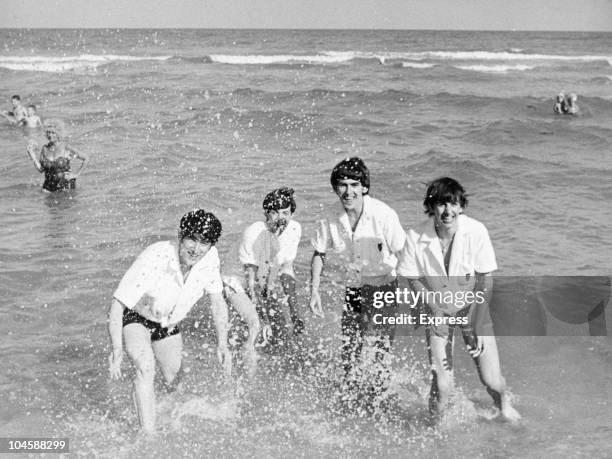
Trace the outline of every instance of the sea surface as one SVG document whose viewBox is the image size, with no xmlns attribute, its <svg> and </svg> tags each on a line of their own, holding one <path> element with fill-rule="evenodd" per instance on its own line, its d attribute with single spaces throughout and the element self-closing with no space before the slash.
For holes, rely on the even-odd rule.
<svg viewBox="0 0 612 459">
<path fill-rule="evenodd" d="M 316 320 L 307 312 L 310 242 L 316 220 L 336 199 L 329 184 L 330 169 L 345 156 L 362 156 L 372 172 L 371 195 L 393 206 L 406 229 L 424 219 L 421 203 L 427 182 L 439 176 L 453 176 L 465 186 L 471 199 L 466 213 L 486 224 L 497 253 L 500 281 L 506 276 L 581 276 L 609 281 L 612 268 L 612 33 L 391 31 L 184 30 L 0 30 L 0 102 L 8 110 L 12 93 L 37 106 L 43 118 L 59 117 L 67 123 L 70 145 L 91 157 L 74 193 L 46 194 L 25 149 L 30 138 L 43 145 L 42 131 L 26 132 L 0 122 L 0 436 L 68 437 L 72 453 L 90 457 L 314 456 L 469 457 L 604 457 L 612 448 L 612 338 L 581 333 L 498 337 L 502 368 L 524 420 L 516 426 L 494 419 L 490 400 L 462 346 L 457 345 L 456 376 L 459 389 L 454 412 L 436 426 L 427 417 L 429 374 L 422 330 L 398 339 L 394 346 L 392 398 L 373 412 L 340 403 L 338 365 L 341 270 L 330 256 L 323 283 L 326 318 Z M 225 228 L 218 246 L 222 260 L 247 225 L 262 217 L 261 201 L 267 192 L 284 184 L 296 188 L 296 215 L 304 230 L 296 265 L 300 301 L 308 329 L 303 339 L 292 339 L 286 349 L 263 353 L 258 377 L 249 382 L 239 369 L 232 380 L 225 380 L 214 357 L 215 338 L 205 300 L 185 320 L 184 393 L 166 395 L 160 406 L 160 433 L 153 439 L 136 435 L 137 420 L 131 397 L 133 371 L 126 357 L 122 382 L 108 379 L 106 315 L 116 284 L 139 252 L 153 241 L 175 238 L 179 218 L 187 211 L 201 206 L 217 214 Z M 554 97 L 560 92 L 577 93 L 581 117 L 553 114 Z M 571 306 L 581 295 L 557 295 L 555 301 Z"/>
</svg>

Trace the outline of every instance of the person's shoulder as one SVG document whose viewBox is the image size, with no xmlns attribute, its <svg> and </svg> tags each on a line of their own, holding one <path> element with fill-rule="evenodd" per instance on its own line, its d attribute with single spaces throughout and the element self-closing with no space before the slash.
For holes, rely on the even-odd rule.
<svg viewBox="0 0 612 459">
<path fill-rule="evenodd" d="M 373 212 L 391 215 L 397 215 L 397 213 L 394 209 L 384 202 L 376 198 L 367 195 L 364 196 L 364 200 Z"/>
<path fill-rule="evenodd" d="M 243 239 L 254 239 L 258 237 L 262 232 L 267 231 L 266 225 L 264 221 L 258 221 L 251 224 L 244 230 L 243 235 Z"/>
<path fill-rule="evenodd" d="M 462 214 L 460 217 L 460 223 L 466 232 L 477 234 L 487 234 L 488 231 L 485 225 L 480 221 L 466 215 Z"/>
<path fill-rule="evenodd" d="M 297 232 L 295 231 L 300 231 L 301 233 L 301 225 L 298 221 L 294 220 L 290 220 L 287 226 L 287 230 Z"/>
</svg>

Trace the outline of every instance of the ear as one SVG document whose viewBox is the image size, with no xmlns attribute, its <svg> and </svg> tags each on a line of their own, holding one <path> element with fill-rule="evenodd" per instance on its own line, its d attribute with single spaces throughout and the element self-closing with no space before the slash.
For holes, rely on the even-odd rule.
<svg viewBox="0 0 612 459">
<path fill-rule="evenodd" d="M 363 193 L 361 194 L 365 195 L 368 194 L 369 190 L 369 188 L 367 187 L 363 187 Z"/>
</svg>

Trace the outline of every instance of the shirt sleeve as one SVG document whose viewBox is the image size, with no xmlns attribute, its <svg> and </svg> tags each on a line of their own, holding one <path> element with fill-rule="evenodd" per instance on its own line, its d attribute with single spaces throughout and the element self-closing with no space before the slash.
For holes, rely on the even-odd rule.
<svg viewBox="0 0 612 459">
<path fill-rule="evenodd" d="M 387 225 L 385 225 L 385 237 L 389 248 L 392 253 L 396 253 L 402 250 L 404 247 L 406 239 L 406 234 L 401 224 L 398 216 L 396 212 L 391 209 L 388 216 Z"/>
<path fill-rule="evenodd" d="M 497 266 L 495 253 L 489 236 L 488 231 L 484 225 L 480 225 L 475 243 L 474 266 L 475 271 L 479 273 L 488 273 L 497 270 L 498 266 Z"/>
<path fill-rule="evenodd" d="M 119 301 L 125 306 L 130 309 L 134 308 L 144 293 L 148 290 L 155 284 L 158 272 L 163 263 L 163 254 L 161 253 L 157 244 L 153 244 L 145 249 L 136 259 L 125 273 L 113 295 L 115 299 Z"/>
<path fill-rule="evenodd" d="M 418 260 L 416 254 L 416 244 L 411 236 L 411 232 L 410 230 L 405 240 L 404 246 L 398 253 L 398 260 L 397 271 L 398 275 L 409 278 L 416 279 L 424 276 L 419 267 Z"/>
<path fill-rule="evenodd" d="M 328 245 L 329 233 L 328 225 L 327 220 L 323 219 L 317 222 L 317 226 L 314 238 L 310 241 L 313 248 L 316 252 L 322 253 L 326 253 Z"/>
</svg>

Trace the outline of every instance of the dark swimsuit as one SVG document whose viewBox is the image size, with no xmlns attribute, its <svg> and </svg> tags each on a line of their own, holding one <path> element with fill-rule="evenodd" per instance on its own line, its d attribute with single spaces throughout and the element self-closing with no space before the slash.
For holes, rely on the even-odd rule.
<svg viewBox="0 0 612 459">
<path fill-rule="evenodd" d="M 135 323 L 143 325 L 151 334 L 151 341 L 158 341 L 177 334 L 180 332 L 178 325 L 169 330 L 167 327 L 162 327 L 159 323 L 148 320 L 137 312 L 128 308 L 124 308 L 123 315 L 123 327 L 130 324 Z"/>
<path fill-rule="evenodd" d="M 52 192 L 73 189 L 76 187 L 76 179 L 74 178 L 69 180 L 64 178 L 64 174 L 70 170 L 70 159 L 65 157 L 59 157 L 51 161 L 42 151 L 40 163 L 45 176 L 45 180 L 43 184 L 43 189 Z"/>
</svg>

